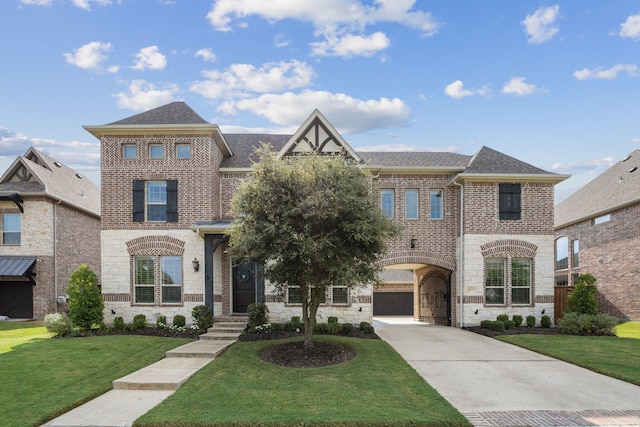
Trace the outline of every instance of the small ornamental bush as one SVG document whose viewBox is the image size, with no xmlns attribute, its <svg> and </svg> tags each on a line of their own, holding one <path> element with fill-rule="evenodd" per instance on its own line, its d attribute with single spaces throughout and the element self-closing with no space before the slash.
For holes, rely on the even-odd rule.
<svg viewBox="0 0 640 427">
<path fill-rule="evenodd" d="M 165 315 L 159 315 L 156 321 L 156 328 L 160 329 L 164 329 L 167 325 L 167 319 Z"/>
<path fill-rule="evenodd" d="M 122 316 L 118 316 L 114 318 L 114 322 L 113 326 L 114 330 L 124 330 L 125 328 L 125 323 Z"/>
<path fill-rule="evenodd" d="M 530 315 L 526 317 L 526 323 L 528 327 L 535 327 L 536 323 L 536 319 L 535 316 L 531 315 Z"/>
<path fill-rule="evenodd" d="M 257 326 L 267 324 L 268 322 L 268 316 L 269 310 L 265 303 L 253 303 L 248 306 L 247 311 L 248 317 L 248 321 L 246 330 L 249 331 L 253 329 Z"/>
<path fill-rule="evenodd" d="M 512 320 L 516 328 L 521 326 L 521 325 L 523 321 L 523 316 L 521 315 L 513 315 Z"/>
<path fill-rule="evenodd" d="M 368 334 L 374 334 L 375 330 L 373 326 L 370 323 L 366 322 L 361 322 L 359 326 L 359 328 L 363 333 Z"/>
<path fill-rule="evenodd" d="M 599 313 L 597 298 L 597 288 L 595 284 L 596 280 L 594 276 L 588 273 L 586 274 L 580 274 L 577 279 L 574 289 L 567 297 L 567 313 L 574 313 L 596 315 Z"/>
<path fill-rule="evenodd" d="M 501 321 L 500 321 L 485 320 L 481 321 L 481 327 L 487 329 L 492 330 L 498 332 L 504 332 L 505 328 L 505 323 Z"/>
<path fill-rule="evenodd" d="M 498 315 L 496 320 L 499 321 L 503 322 L 509 320 L 509 316 L 506 314 L 500 314 L 502 315 Z"/>
<path fill-rule="evenodd" d="M 86 264 L 83 264 L 71 274 L 67 290 L 69 297 L 69 316 L 73 325 L 82 330 L 90 331 L 94 325 L 98 326 L 104 321 L 104 304 L 100 290 L 98 287 L 98 279 L 96 275 Z"/>
<path fill-rule="evenodd" d="M 71 321 L 68 316 L 64 313 L 51 313 L 46 315 L 44 321 L 47 331 L 54 333 L 58 336 L 65 336 L 71 334 Z"/>
<path fill-rule="evenodd" d="M 186 325 L 186 319 L 184 315 L 175 315 L 173 318 L 172 325 L 173 327 L 178 328 L 185 327 Z"/>
<path fill-rule="evenodd" d="M 550 328 L 551 324 L 551 320 L 550 316 L 547 315 L 543 315 L 541 318 L 541 324 L 543 328 Z"/>
<path fill-rule="evenodd" d="M 339 323 L 337 321 L 335 322 L 330 322 L 328 323 L 329 331 L 332 334 L 338 334 L 342 333 L 343 329 L 343 325 Z"/>
<path fill-rule="evenodd" d="M 213 326 L 213 315 L 211 309 L 205 305 L 199 305 L 194 307 L 192 311 L 192 316 L 198 326 L 199 330 L 205 331 Z"/>
<path fill-rule="evenodd" d="M 505 329 L 506 330 L 510 330 L 515 328 L 515 323 L 511 320 L 506 320 L 503 322 Z"/>
<path fill-rule="evenodd" d="M 328 316 L 328 323 L 330 324 L 334 323 L 338 323 L 338 318 L 334 316 L 330 316 L 329 318 Z"/>
<path fill-rule="evenodd" d="M 353 324 L 351 323 L 344 323 L 342 326 L 342 333 L 345 334 L 351 334 L 354 330 L 355 329 Z"/>
<path fill-rule="evenodd" d="M 313 332 L 319 334 L 328 334 L 330 331 L 328 323 L 316 323 L 313 328 Z"/>
<path fill-rule="evenodd" d="M 574 313 L 567 313 L 558 321 L 558 325 L 562 333 L 574 335 L 610 336 L 615 335 L 614 330 L 615 326 L 619 323 L 618 319 L 607 315 L 594 315 Z"/>
<path fill-rule="evenodd" d="M 147 322 L 146 316 L 143 314 L 138 314 L 134 316 L 132 326 L 133 330 L 145 329 Z"/>
</svg>

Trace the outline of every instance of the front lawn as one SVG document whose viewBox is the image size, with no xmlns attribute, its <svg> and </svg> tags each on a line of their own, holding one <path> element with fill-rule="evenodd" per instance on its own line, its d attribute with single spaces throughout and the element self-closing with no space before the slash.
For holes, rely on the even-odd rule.
<svg viewBox="0 0 640 427">
<path fill-rule="evenodd" d="M 2 389 L 0 396 L 1 425 L 5 427 L 39 425 L 110 390 L 112 381 L 144 367 L 163 358 L 166 351 L 190 341 L 185 339 L 138 336 L 108 336 L 77 338 L 50 339 L 41 322 L 6 322 L 0 322 L 0 374 Z"/>
<path fill-rule="evenodd" d="M 616 327 L 616 335 L 619 337 L 632 338 L 636 338 L 640 339 L 640 322 L 626 322 L 621 324 Z"/>
<path fill-rule="evenodd" d="M 496 338 L 504 341 L 601 373 L 640 386 L 640 340 L 635 338 L 599 336 L 547 335 L 503 335 Z"/>
<path fill-rule="evenodd" d="M 284 342 L 283 340 L 248 342 L 238 342 L 200 371 L 188 382 L 161 404 L 135 422 L 136 426 L 380 426 L 424 426 L 469 425 L 468 421 L 430 386 L 385 341 L 334 336 L 316 336 L 315 341 L 324 340 L 353 347 L 359 355 L 347 362 L 323 368 L 290 368 L 273 365 L 259 359 L 258 354 L 262 348 Z"/>
</svg>

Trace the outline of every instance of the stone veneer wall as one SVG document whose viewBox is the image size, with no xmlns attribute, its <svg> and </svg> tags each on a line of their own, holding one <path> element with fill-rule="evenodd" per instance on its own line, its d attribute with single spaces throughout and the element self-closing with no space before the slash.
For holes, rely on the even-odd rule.
<svg viewBox="0 0 640 427">
<path fill-rule="evenodd" d="M 612 212 L 610 221 L 595 225 L 592 219 L 588 219 L 567 227 L 559 228 L 555 231 L 555 238 L 568 237 L 568 245 L 573 240 L 579 240 L 580 251 L 578 267 L 573 267 L 570 260 L 568 269 L 556 271 L 556 275 L 567 275 L 571 281 L 572 274 L 580 274 L 591 273 L 596 279 L 596 285 L 598 289 L 598 304 L 601 312 L 617 317 L 636 321 L 640 321 L 640 285 L 638 285 L 638 262 L 637 255 L 640 244 L 640 204 L 636 204 Z M 572 252 L 569 245 L 569 258 Z"/>
</svg>

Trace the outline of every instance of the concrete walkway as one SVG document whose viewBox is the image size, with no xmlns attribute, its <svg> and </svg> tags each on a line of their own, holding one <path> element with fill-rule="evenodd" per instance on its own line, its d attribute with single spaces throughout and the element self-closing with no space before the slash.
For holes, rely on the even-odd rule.
<svg viewBox="0 0 640 427">
<path fill-rule="evenodd" d="M 434 388 L 476 426 L 640 426 L 640 387 L 621 381 L 487 337 L 456 328 L 424 324 L 405 318 L 381 318 L 374 319 L 375 332 L 393 347 Z"/>
<path fill-rule="evenodd" d="M 241 324 L 217 324 L 206 333 L 200 336 L 200 340 L 191 342 L 167 352 L 165 358 L 155 363 L 114 381 L 112 390 L 44 424 L 45 427 L 130 427 L 135 420 L 156 406 L 173 393 L 200 369 L 212 361 L 229 346 L 234 343 L 245 325 Z"/>
</svg>

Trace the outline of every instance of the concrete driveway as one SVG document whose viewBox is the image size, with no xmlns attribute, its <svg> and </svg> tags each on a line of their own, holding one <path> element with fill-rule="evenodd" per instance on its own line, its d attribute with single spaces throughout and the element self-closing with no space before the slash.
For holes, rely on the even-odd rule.
<svg viewBox="0 0 640 427">
<path fill-rule="evenodd" d="M 433 387 L 476 426 L 522 426 L 526 425 L 545 426 L 573 425 L 584 426 L 640 426 L 640 387 L 621 381 L 505 343 L 457 328 L 418 323 L 408 318 L 380 318 L 373 319 L 376 333 L 387 342 Z"/>
</svg>

